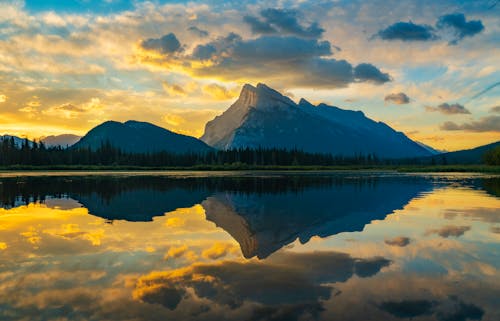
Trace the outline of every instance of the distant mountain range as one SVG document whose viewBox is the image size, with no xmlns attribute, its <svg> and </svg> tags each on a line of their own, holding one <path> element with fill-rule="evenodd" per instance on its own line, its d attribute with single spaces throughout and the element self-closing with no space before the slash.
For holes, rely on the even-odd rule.
<svg viewBox="0 0 500 321">
<path fill-rule="evenodd" d="M 108 121 L 92 129 L 73 146 L 75 148 L 84 147 L 93 150 L 97 150 L 103 143 L 108 142 L 114 147 L 119 148 L 126 152 L 140 153 L 153 152 L 160 152 L 162 151 L 174 153 L 201 152 L 205 152 L 213 149 L 203 142 L 193 137 L 175 133 L 165 129 L 146 122 L 130 121 L 123 123 L 112 121 Z"/>
<path fill-rule="evenodd" d="M 500 146 L 500 141 L 481 146 L 471 149 L 463 150 L 452 152 L 443 153 L 433 157 L 426 158 L 426 162 L 432 162 L 433 158 L 437 164 L 444 161 L 449 164 L 478 164 L 483 162 L 483 156 L 485 152 L 498 146 Z"/>
<path fill-rule="evenodd" d="M 243 87 L 238 99 L 223 113 L 206 124 L 205 131 L 200 139 L 176 133 L 149 123 L 130 120 L 124 123 L 113 121 L 107 121 L 90 130 L 84 137 L 69 134 L 42 137 L 41 141 L 48 147 L 56 146 L 80 148 L 85 147 L 96 151 L 105 141 L 124 151 L 134 153 L 157 152 L 163 151 L 172 153 L 205 152 L 213 149 L 254 148 L 267 148 L 296 149 L 308 152 L 348 156 L 373 154 L 380 158 L 419 158 L 425 162 L 444 158 L 450 163 L 480 163 L 485 151 L 496 146 L 499 142 L 469 150 L 447 153 L 411 139 L 382 122 L 377 122 L 367 117 L 360 111 L 345 110 L 337 107 L 324 104 L 314 105 L 302 98 L 297 104 L 287 97 L 263 84 L 255 86 L 247 84 Z M 0 141 L 12 137 L 16 145 L 20 147 L 25 139 L 14 136 L 5 135 L 0 137 Z"/>
<path fill-rule="evenodd" d="M 16 145 L 19 149 L 22 146 L 25 140 L 25 138 L 17 137 L 19 136 L 7 135 L 4 135 L 0 136 L 0 141 L 13 139 L 14 141 L 15 147 Z M 32 146 L 33 142 L 30 140 L 28 140 L 28 145 L 31 146 Z"/>
<path fill-rule="evenodd" d="M 384 123 L 374 121 L 368 118 L 360 111 L 346 110 L 324 104 L 314 105 L 303 99 L 297 104 L 287 97 L 263 84 L 258 84 L 256 88 L 247 84 L 243 88 L 237 101 L 227 110 L 223 114 L 208 122 L 201 140 L 218 149 L 226 149 L 246 147 L 256 148 L 261 147 L 270 148 L 274 147 L 290 149 L 296 148 L 307 152 L 322 153 L 329 153 L 337 155 L 352 156 L 358 154 L 374 154 L 381 158 L 400 158 L 430 156 L 432 152 L 410 139 L 402 133 L 394 130 Z"/>
<path fill-rule="evenodd" d="M 39 140 L 41 141 L 48 147 L 56 147 L 54 146 L 68 147 L 73 145 L 78 142 L 81 138 L 81 136 L 70 134 L 64 134 L 60 135 L 54 135 L 43 137 Z"/>
<path fill-rule="evenodd" d="M 54 135 L 42 137 L 36 142 L 43 142 L 46 147 L 53 147 L 60 146 L 64 148 L 74 145 L 81 137 L 76 135 L 70 134 L 64 134 L 60 135 Z M 17 136 L 9 135 L 4 135 L 0 137 L 0 141 L 12 138 L 14 139 L 14 144 L 20 148 L 26 139 Z M 31 146 L 33 145 L 33 140 L 28 140 L 28 145 Z"/>
</svg>

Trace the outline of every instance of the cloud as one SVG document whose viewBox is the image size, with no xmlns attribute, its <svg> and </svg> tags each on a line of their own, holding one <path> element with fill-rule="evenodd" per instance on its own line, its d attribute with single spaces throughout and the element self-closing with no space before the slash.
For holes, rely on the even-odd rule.
<svg viewBox="0 0 500 321">
<path fill-rule="evenodd" d="M 453 40 L 450 41 L 450 44 L 457 44 L 461 40 L 466 37 L 471 37 L 479 33 L 485 29 L 481 21 L 479 20 L 466 21 L 465 15 L 461 13 L 457 13 L 455 14 L 451 14 L 440 16 L 435 26 L 440 29 L 450 29 L 453 34 Z"/>
<path fill-rule="evenodd" d="M 493 107 L 490 109 L 490 113 L 500 113 L 500 105 Z"/>
<path fill-rule="evenodd" d="M 426 235 L 435 234 L 437 234 L 442 237 L 447 238 L 451 236 L 456 237 L 462 236 L 465 232 L 469 231 L 472 228 L 469 226 L 460 226 L 449 225 L 436 229 L 429 229 L 426 233 Z"/>
<path fill-rule="evenodd" d="M 371 64 L 367 63 L 361 63 L 354 68 L 354 76 L 357 81 L 362 82 L 371 82 L 377 84 L 382 84 L 391 81 L 391 78 L 388 73 L 381 72 L 378 68 Z"/>
<path fill-rule="evenodd" d="M 399 236 L 391 239 L 387 239 L 384 241 L 386 245 L 395 246 L 404 247 L 410 244 L 410 238 L 402 236 Z"/>
<path fill-rule="evenodd" d="M 282 252 L 274 255 L 265 261 L 225 261 L 214 263 L 196 263 L 188 267 L 162 272 L 153 272 L 138 279 L 134 293 L 134 297 L 139 300 L 150 303 L 160 304 L 171 308 L 183 303 L 177 299 L 182 296 L 182 301 L 204 299 L 212 305 L 230 306 L 232 309 L 253 303 L 257 303 L 269 309 L 278 309 L 316 305 L 321 308 L 320 301 L 330 298 L 332 287 L 325 283 L 344 282 L 353 276 L 368 277 L 378 273 L 380 269 L 390 264 L 389 260 L 381 258 L 358 259 L 344 253 L 330 252 L 296 253 Z M 296 319 L 305 311 L 299 308 L 292 320 Z"/>
<path fill-rule="evenodd" d="M 209 36 L 209 32 L 201 29 L 196 26 L 190 26 L 187 30 L 191 32 L 201 38 Z"/>
<path fill-rule="evenodd" d="M 497 82 L 487 87 L 480 92 L 475 95 L 469 99 L 469 101 L 473 100 L 483 95 L 496 87 L 500 85 L 500 82 Z"/>
<path fill-rule="evenodd" d="M 211 59 L 213 55 L 217 52 L 217 50 L 215 46 L 211 44 L 207 44 L 205 45 L 199 45 L 194 48 L 192 55 L 195 59 L 203 60 L 207 60 Z"/>
<path fill-rule="evenodd" d="M 391 77 L 371 64 L 364 63 L 354 66 L 345 60 L 339 60 L 325 57 L 332 55 L 331 44 L 327 41 L 321 41 L 293 36 L 263 36 L 253 39 L 244 40 L 236 34 L 231 34 L 226 37 L 219 38 L 212 42 L 205 44 L 203 48 L 196 49 L 193 53 L 194 59 L 211 56 L 210 62 L 194 68 L 190 71 L 197 77 L 218 77 L 224 80 L 234 81 L 240 79 L 244 81 L 255 80 L 261 82 L 269 79 L 286 78 L 288 86 L 320 87 L 327 88 L 341 88 L 357 82 L 366 82 L 376 84 L 380 84 L 390 81 Z"/>
<path fill-rule="evenodd" d="M 486 116 L 477 121 L 473 121 L 466 123 L 458 124 L 454 122 L 448 121 L 444 123 L 440 126 L 440 129 L 448 131 L 452 131 L 461 130 L 472 132 L 486 132 L 490 131 L 495 132 L 500 132 L 500 116 Z"/>
<path fill-rule="evenodd" d="M 446 103 L 442 103 L 436 107 L 428 106 L 425 107 L 426 111 L 435 112 L 439 112 L 443 114 L 451 115 L 456 114 L 470 114 L 470 111 L 468 110 L 462 105 L 458 103 L 450 104 Z"/>
<path fill-rule="evenodd" d="M 71 112 L 75 112 L 79 113 L 81 112 L 85 112 L 86 110 L 85 108 L 76 106 L 72 104 L 68 103 L 69 104 L 64 104 L 57 107 L 55 108 L 58 110 Z"/>
<path fill-rule="evenodd" d="M 413 318 L 426 315 L 429 315 L 433 313 L 433 309 L 437 303 L 433 301 L 425 300 L 405 300 L 401 301 L 390 301 L 382 302 L 379 306 L 380 309 L 387 312 L 392 315 L 399 318 Z"/>
<path fill-rule="evenodd" d="M 202 252 L 202 257 L 209 259 L 215 260 L 218 259 L 225 257 L 229 254 L 234 253 L 238 251 L 238 247 L 230 243 L 219 242 L 215 242 L 212 247 L 211 247 L 207 249 Z"/>
<path fill-rule="evenodd" d="M 429 41 L 437 39 L 437 38 L 432 27 L 428 25 L 418 25 L 410 21 L 408 22 L 398 22 L 393 24 L 389 26 L 385 29 L 379 31 L 374 37 L 378 37 L 384 40 L 388 40 L 390 41 L 394 40 L 409 41 Z"/>
<path fill-rule="evenodd" d="M 213 99 L 220 100 L 226 100 L 231 99 L 238 95 L 238 91 L 236 90 L 230 90 L 223 86 L 213 83 L 212 84 L 206 85 L 202 87 L 203 92 L 207 94 L 213 98 Z"/>
<path fill-rule="evenodd" d="M 170 33 L 160 38 L 152 38 L 145 40 L 141 42 L 141 47 L 146 50 L 155 51 L 161 54 L 166 55 L 174 53 L 179 51 L 182 49 L 179 41 L 173 33 Z"/>
<path fill-rule="evenodd" d="M 485 28 L 480 20 L 466 21 L 464 14 L 459 13 L 440 16 L 436 23 L 436 29 L 428 25 L 421 25 L 410 22 L 398 22 L 391 25 L 375 34 L 372 38 L 378 37 L 384 40 L 418 41 L 430 41 L 442 38 L 446 38 L 446 32 L 450 32 L 452 40 L 448 41 L 450 45 L 455 45 L 461 40 L 466 37 L 471 37 L 481 32 Z"/>
<path fill-rule="evenodd" d="M 464 218 L 474 220 L 490 223 L 500 223 L 500 213 L 497 208 L 475 207 L 477 208 L 465 209 L 459 209 L 461 210 L 454 209 L 450 209 L 446 211 L 444 217 L 447 219 L 453 219 L 459 215 Z"/>
<path fill-rule="evenodd" d="M 440 321 L 458 321 L 477 320 L 481 320 L 484 314 L 484 310 L 482 308 L 470 303 L 467 303 L 461 300 L 456 297 L 450 297 L 451 306 L 448 311 L 439 311 L 437 314 L 437 319 Z"/>
<path fill-rule="evenodd" d="M 252 63 L 256 61 L 276 61 L 299 60 L 313 57 L 330 55 L 332 53 L 330 43 L 326 41 L 318 41 L 314 39 L 305 39 L 292 36 L 287 37 L 271 36 L 258 37 L 260 38 L 237 42 L 232 49 L 233 53 L 231 58 L 236 59 L 247 59 Z"/>
<path fill-rule="evenodd" d="M 389 102 L 400 105 L 402 104 L 406 104 L 410 103 L 410 99 L 405 93 L 401 92 L 399 93 L 392 93 L 385 96 L 384 100 L 385 102 Z"/>
<path fill-rule="evenodd" d="M 187 253 L 189 249 L 187 245 L 177 246 L 179 247 L 174 246 L 170 247 L 166 254 L 164 258 L 167 259 L 172 258 L 177 259 L 181 257 Z"/>
<path fill-rule="evenodd" d="M 458 321 L 475 320 L 481 320 L 484 314 L 484 310 L 476 305 L 467 303 L 454 296 L 450 296 L 448 300 L 441 301 L 421 300 L 413 300 L 391 301 L 382 302 L 378 307 L 382 310 L 398 318 L 410 318 L 410 319 L 421 316 L 433 315 L 435 320 L 444 321 L 449 321 L 454 320 Z"/>
<path fill-rule="evenodd" d="M 261 11 L 260 13 L 262 20 L 256 17 L 250 16 L 244 16 L 243 21 L 249 25 L 250 25 L 252 32 L 256 34 L 269 34 L 278 33 L 282 35 L 292 35 L 307 38 L 317 38 L 321 37 L 325 30 L 318 25 L 315 21 L 308 26 L 303 26 L 299 21 L 299 13 L 295 10 L 283 9 L 269 8 Z"/>
<path fill-rule="evenodd" d="M 180 85 L 171 83 L 164 81 L 162 84 L 163 89 L 171 96 L 186 96 L 187 94 L 186 90 L 182 87 Z"/>
<path fill-rule="evenodd" d="M 277 30 L 268 23 L 257 18 L 253 16 L 243 16 L 243 21 L 248 24 L 251 28 L 251 31 L 255 34 L 266 34 L 277 33 Z"/>
</svg>

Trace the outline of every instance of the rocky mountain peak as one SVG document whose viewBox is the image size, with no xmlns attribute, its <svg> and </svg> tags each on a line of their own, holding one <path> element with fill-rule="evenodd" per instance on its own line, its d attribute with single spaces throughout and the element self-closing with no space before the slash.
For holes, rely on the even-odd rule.
<svg viewBox="0 0 500 321">
<path fill-rule="evenodd" d="M 289 98 L 281 94 L 277 91 L 273 89 L 262 83 L 260 83 L 255 87 L 249 84 L 245 84 L 236 103 L 242 107 L 250 108 L 265 109 L 279 107 L 296 107 L 296 104 Z"/>
</svg>

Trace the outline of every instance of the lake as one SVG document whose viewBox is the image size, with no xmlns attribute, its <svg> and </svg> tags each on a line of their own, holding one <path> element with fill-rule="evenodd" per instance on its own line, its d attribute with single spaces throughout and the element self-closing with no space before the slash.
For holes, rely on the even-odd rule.
<svg viewBox="0 0 500 321">
<path fill-rule="evenodd" d="M 0 320 L 440 320 L 500 320 L 500 176 L 480 174 L 403 174 L 388 172 L 216 172 L 61 173 L 0 173 Z"/>
</svg>

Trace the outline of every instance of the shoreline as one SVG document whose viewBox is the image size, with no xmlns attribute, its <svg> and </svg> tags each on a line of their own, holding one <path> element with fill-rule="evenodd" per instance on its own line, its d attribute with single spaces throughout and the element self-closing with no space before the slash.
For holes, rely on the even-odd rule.
<svg viewBox="0 0 500 321">
<path fill-rule="evenodd" d="M 25 172 L 50 172 L 63 171 L 86 172 L 124 172 L 128 171 L 147 172 L 162 172 L 177 171 L 181 172 L 188 171 L 210 172 L 243 171 L 280 171 L 325 172 L 329 171 L 332 172 L 358 171 L 362 172 L 371 171 L 380 171 L 410 173 L 435 172 L 466 172 L 489 173 L 500 173 L 500 166 L 482 165 L 405 165 L 369 166 L 370 165 L 361 166 L 354 165 L 334 166 L 250 166 L 238 164 L 236 165 L 221 165 L 207 166 L 203 165 L 187 167 L 163 167 L 129 166 L 107 166 L 95 165 L 91 166 L 83 165 L 63 165 L 41 166 L 29 166 L 21 165 L 0 167 L 0 172 L 9 173 L 22 171 Z"/>
</svg>

